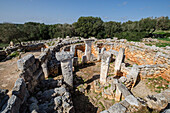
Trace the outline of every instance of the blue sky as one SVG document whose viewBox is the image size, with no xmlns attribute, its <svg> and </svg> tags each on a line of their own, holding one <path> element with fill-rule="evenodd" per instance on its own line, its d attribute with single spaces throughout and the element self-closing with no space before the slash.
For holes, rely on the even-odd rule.
<svg viewBox="0 0 170 113">
<path fill-rule="evenodd" d="M 21 23 L 29 22 L 30 21 L 43 23 L 47 24 L 68 23 L 72 24 L 70 23 L 76 22 L 79 17 L 84 16 L 88 16 L 101 17 L 103 21 L 115 21 L 124 22 L 130 20 L 134 21 L 136 20 L 140 20 L 141 18 L 152 17 L 169 16 L 170 18 L 170 0 L 0 0 L 0 23 L 4 22 Z"/>
</svg>

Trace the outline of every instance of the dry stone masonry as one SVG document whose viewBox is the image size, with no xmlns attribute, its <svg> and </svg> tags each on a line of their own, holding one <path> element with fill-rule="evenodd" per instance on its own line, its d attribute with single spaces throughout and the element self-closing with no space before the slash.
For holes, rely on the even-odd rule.
<svg viewBox="0 0 170 113">
<path fill-rule="evenodd" d="M 103 98 L 113 99 L 118 102 L 112 105 L 107 109 L 100 113 L 125 113 L 136 112 L 144 107 L 148 107 L 153 110 L 166 111 L 170 110 L 167 107 L 170 102 L 167 95 L 169 91 L 169 88 L 168 90 L 155 95 L 149 95 L 143 99 L 135 96 L 131 91 L 134 88 L 138 81 L 150 77 L 154 77 L 161 76 L 170 82 L 170 64 L 169 47 L 159 48 L 155 46 L 148 46 L 143 43 L 139 42 L 129 42 L 124 39 L 118 40 L 117 38 L 111 39 L 98 40 L 94 38 L 88 39 L 79 38 L 75 37 L 71 38 L 68 35 L 67 38 L 62 40 L 60 38 L 40 41 L 22 42 L 23 47 L 10 43 L 11 46 L 6 48 L 6 50 L 0 50 L 0 60 L 4 60 L 10 53 L 14 51 L 18 51 L 18 49 L 23 49 L 20 51 L 42 51 L 38 58 L 31 54 L 28 55 L 18 60 L 17 64 L 20 72 L 19 77 L 16 82 L 12 90 L 12 94 L 10 98 L 7 94 L 7 90 L 0 90 L 0 112 L 3 113 L 75 113 L 75 108 L 74 104 L 72 100 L 72 96 L 75 86 L 72 82 L 77 82 L 75 76 L 73 79 L 73 72 L 77 72 L 80 66 L 82 68 L 92 61 L 93 62 L 97 60 L 97 63 L 101 61 L 100 72 L 100 78 L 96 79 L 95 77 L 91 79 L 92 83 L 90 88 L 88 87 L 87 83 L 90 81 L 82 81 L 87 84 L 83 85 L 80 89 L 79 93 L 83 93 L 87 92 L 84 90 L 89 88 L 90 90 L 93 89 L 95 93 L 100 93 Z M 109 68 L 111 62 L 114 62 L 115 58 L 114 71 L 113 76 L 108 76 Z M 56 76 L 58 75 L 62 75 L 63 79 L 50 79 L 48 78 Z M 127 59 L 135 63 L 129 67 L 128 65 L 124 60 Z M 148 41 L 145 38 L 144 41 Z M 87 87 L 83 89 L 82 87 Z"/>
</svg>

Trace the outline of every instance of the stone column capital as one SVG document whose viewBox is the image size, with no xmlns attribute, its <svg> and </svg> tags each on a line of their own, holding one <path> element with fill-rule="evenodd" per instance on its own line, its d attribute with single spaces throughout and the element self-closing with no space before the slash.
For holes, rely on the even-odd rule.
<svg viewBox="0 0 170 113">
<path fill-rule="evenodd" d="M 64 51 L 60 52 L 57 52 L 56 55 L 56 59 L 59 61 L 63 62 L 63 61 L 72 59 L 74 57 L 74 53 L 73 52 L 69 52 Z"/>
</svg>

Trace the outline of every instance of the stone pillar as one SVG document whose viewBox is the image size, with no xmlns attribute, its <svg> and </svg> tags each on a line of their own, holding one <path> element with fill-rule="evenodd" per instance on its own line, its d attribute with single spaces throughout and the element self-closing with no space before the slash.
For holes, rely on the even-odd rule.
<svg viewBox="0 0 170 113">
<path fill-rule="evenodd" d="M 118 87 L 117 85 L 116 87 L 115 100 L 116 101 L 120 101 L 122 93 L 121 92 Z"/>
<path fill-rule="evenodd" d="M 101 52 L 100 48 L 97 48 L 97 60 L 100 61 L 101 60 L 100 53 Z"/>
<path fill-rule="evenodd" d="M 73 66 L 76 67 L 78 66 L 78 57 L 74 57 L 73 60 Z"/>
<path fill-rule="evenodd" d="M 64 78 L 64 82 L 72 88 L 73 88 L 73 73 L 72 69 L 73 65 L 72 60 L 74 56 L 74 53 L 70 52 L 65 52 L 64 51 L 56 53 L 56 59 L 61 62 L 61 64 L 62 74 Z"/>
<path fill-rule="evenodd" d="M 115 66 L 114 70 L 115 68 L 114 73 L 115 75 L 119 75 L 117 74 L 119 73 L 121 68 L 120 69 L 121 65 L 122 61 L 123 63 L 124 57 L 124 53 L 125 49 L 124 48 L 120 48 L 119 52 L 116 58 L 115 65 Z"/>
<path fill-rule="evenodd" d="M 84 40 L 85 44 L 85 54 L 87 57 L 87 61 L 90 61 L 91 55 L 91 49 L 92 41 L 95 41 L 91 39 L 86 39 L 88 40 Z"/>
<path fill-rule="evenodd" d="M 46 79 L 49 75 L 49 72 L 47 64 L 48 62 L 48 57 L 43 64 L 41 66 L 44 73 Z"/>
<path fill-rule="evenodd" d="M 75 45 L 71 45 L 70 49 L 70 53 L 71 52 L 75 54 Z"/>
<path fill-rule="evenodd" d="M 111 55 L 110 53 L 105 51 L 102 55 L 101 53 L 101 66 L 100 77 L 100 81 L 102 84 L 106 83 L 107 73 L 108 75 L 110 61 Z"/>
<path fill-rule="evenodd" d="M 86 55 L 83 55 L 81 61 L 82 65 L 86 63 L 87 63 L 87 59 Z"/>
<path fill-rule="evenodd" d="M 104 52 L 105 50 L 106 52 L 106 48 L 104 46 L 101 50 L 98 48 L 99 49 L 98 56 L 97 60 L 100 61 L 101 60 L 101 56 Z"/>
</svg>

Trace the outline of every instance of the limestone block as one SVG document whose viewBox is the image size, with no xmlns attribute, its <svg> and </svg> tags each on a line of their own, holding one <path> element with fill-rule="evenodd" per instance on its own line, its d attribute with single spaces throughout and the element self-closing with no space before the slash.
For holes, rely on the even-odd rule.
<svg viewBox="0 0 170 113">
<path fill-rule="evenodd" d="M 91 48 L 92 42 L 95 40 L 89 39 L 85 40 L 84 39 L 85 45 L 85 55 L 87 56 L 87 60 L 88 62 L 91 58 Z"/>
<path fill-rule="evenodd" d="M 21 59 L 20 58 L 17 62 L 18 68 L 19 70 L 23 70 L 27 68 L 32 65 L 35 61 L 35 59 L 34 55 L 30 54 L 26 56 Z"/>
<path fill-rule="evenodd" d="M 131 95 L 131 94 L 124 84 L 120 83 L 116 84 L 118 88 L 122 94 L 125 98 L 129 95 Z"/>
<path fill-rule="evenodd" d="M 43 71 L 46 78 L 49 76 L 49 71 L 47 66 L 48 60 L 47 58 L 45 61 L 41 66 Z"/>
<path fill-rule="evenodd" d="M 167 107 L 168 103 L 167 99 L 160 93 L 161 94 L 153 95 L 148 95 L 146 98 L 145 96 L 145 100 L 148 102 L 146 102 L 149 108 L 159 110 L 161 110 Z"/>
<path fill-rule="evenodd" d="M 118 87 L 116 87 L 115 100 L 116 101 L 120 101 L 122 93 L 121 92 Z"/>
<path fill-rule="evenodd" d="M 78 57 L 74 57 L 73 60 L 73 66 L 76 67 L 78 66 Z"/>
<path fill-rule="evenodd" d="M 135 64 L 134 64 L 129 73 L 127 76 L 127 79 L 131 79 L 132 77 L 133 81 L 132 88 L 133 88 L 137 80 L 139 74 L 139 70 L 137 65 Z"/>
<path fill-rule="evenodd" d="M 119 52 L 116 58 L 115 65 L 115 70 L 114 71 L 115 75 L 117 75 L 121 68 L 121 64 L 123 61 L 124 57 L 124 53 L 125 49 L 124 48 L 120 48 Z"/>
<path fill-rule="evenodd" d="M 23 79 L 22 78 L 18 78 L 20 79 L 16 79 L 18 80 L 16 81 L 14 86 L 12 90 L 12 94 L 15 95 L 21 99 L 22 103 L 25 101 L 28 95 L 28 92 L 26 88 L 26 85 Z"/>
<path fill-rule="evenodd" d="M 72 60 L 74 56 L 74 53 L 70 52 L 64 52 L 64 51 L 56 53 L 56 59 L 62 62 L 61 63 L 62 74 L 64 78 L 64 82 L 71 87 L 73 87 L 73 72 L 72 67 L 73 65 Z"/>
<path fill-rule="evenodd" d="M 42 68 L 38 68 L 40 69 L 37 69 L 37 71 L 33 73 L 33 79 L 38 81 L 38 82 L 45 79 L 44 72 L 43 74 Z"/>
<path fill-rule="evenodd" d="M 104 52 L 102 55 L 101 62 L 101 66 L 100 77 L 100 81 L 102 84 L 106 83 L 107 73 L 108 75 L 110 61 L 111 55 L 109 52 Z"/>
<path fill-rule="evenodd" d="M 126 112 L 126 108 L 120 104 L 118 103 L 115 104 L 108 109 L 109 113 L 125 113 Z"/>
<path fill-rule="evenodd" d="M 87 63 L 87 59 L 86 55 L 83 55 L 81 60 L 83 61 L 81 61 L 82 63 L 83 64 Z"/>
<path fill-rule="evenodd" d="M 133 95 L 129 95 L 124 99 L 132 106 L 140 107 L 139 106 L 139 102 Z"/>
<path fill-rule="evenodd" d="M 19 113 L 20 106 L 21 104 L 21 100 L 17 97 L 18 96 L 12 95 L 8 101 L 6 108 L 2 111 L 0 112 L 3 113 Z"/>
</svg>

